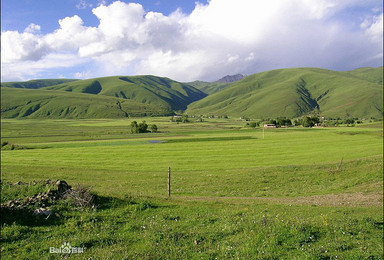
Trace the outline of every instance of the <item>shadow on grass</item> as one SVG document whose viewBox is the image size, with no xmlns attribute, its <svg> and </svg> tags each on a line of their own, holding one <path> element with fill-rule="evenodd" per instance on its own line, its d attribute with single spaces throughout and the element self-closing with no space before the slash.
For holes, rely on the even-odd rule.
<svg viewBox="0 0 384 260">
<path fill-rule="evenodd" d="M 94 195 L 94 202 L 97 207 L 98 210 L 106 210 L 108 209 L 124 207 L 128 205 L 136 205 L 139 210 L 143 210 L 151 208 L 165 207 L 156 205 L 152 202 L 150 198 L 135 197 L 131 196 L 127 196 L 124 198 L 111 197 L 96 195 Z"/>
<path fill-rule="evenodd" d="M 104 210 L 114 208 L 116 208 L 131 204 L 137 204 L 134 200 L 129 198 L 125 199 L 120 199 L 122 198 L 104 196 L 98 195 L 94 195 L 94 203 L 97 207 L 98 210 Z"/>
<path fill-rule="evenodd" d="M 94 199 L 93 200 L 95 207 L 80 208 L 64 203 L 59 207 L 52 205 L 53 209 L 53 213 L 49 216 L 34 215 L 33 213 L 35 209 L 34 207 L 10 208 L 6 207 L 1 207 L 0 214 L 0 222 L 1 226 L 15 224 L 23 226 L 35 227 L 40 226 L 52 226 L 64 224 L 67 218 L 73 214 L 71 212 L 81 211 L 82 212 L 86 212 L 101 211 L 125 207 L 128 205 L 134 205 L 136 211 L 143 211 L 148 209 L 152 209 L 160 207 L 168 207 L 166 206 L 159 206 L 154 204 L 149 198 L 145 198 L 128 196 L 122 198 L 103 196 L 93 194 Z"/>
<path fill-rule="evenodd" d="M 14 209 L 2 207 L 0 211 L 0 223 L 2 227 L 5 223 L 9 225 L 15 223 L 19 225 L 28 226 L 48 226 L 59 225 L 63 223 L 63 219 L 62 219 L 54 214 L 50 215 L 49 217 L 45 216 L 33 215 L 33 210 L 31 209 L 22 208 L 18 209 Z"/>
</svg>

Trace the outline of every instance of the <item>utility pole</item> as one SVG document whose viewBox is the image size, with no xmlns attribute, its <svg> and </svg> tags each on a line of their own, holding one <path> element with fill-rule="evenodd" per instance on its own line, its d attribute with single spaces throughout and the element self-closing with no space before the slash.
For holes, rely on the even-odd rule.
<svg viewBox="0 0 384 260">
<path fill-rule="evenodd" d="M 168 197 L 170 197 L 171 193 L 171 169 L 172 168 L 168 167 Z"/>
<path fill-rule="evenodd" d="M 263 134 L 262 138 L 264 139 L 264 124 L 263 127 Z"/>
</svg>

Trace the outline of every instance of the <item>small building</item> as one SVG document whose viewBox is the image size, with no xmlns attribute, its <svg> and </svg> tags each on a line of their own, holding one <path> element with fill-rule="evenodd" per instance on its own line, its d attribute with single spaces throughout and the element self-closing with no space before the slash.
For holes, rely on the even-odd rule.
<svg viewBox="0 0 384 260">
<path fill-rule="evenodd" d="M 276 128 L 276 125 L 274 124 L 264 124 L 264 128 Z"/>
</svg>

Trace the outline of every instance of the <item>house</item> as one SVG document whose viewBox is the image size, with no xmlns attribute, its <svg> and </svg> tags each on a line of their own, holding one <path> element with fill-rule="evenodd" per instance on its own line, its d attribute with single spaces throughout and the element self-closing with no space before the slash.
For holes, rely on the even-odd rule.
<svg viewBox="0 0 384 260">
<path fill-rule="evenodd" d="M 276 128 L 276 125 L 274 124 L 264 124 L 264 128 Z"/>
</svg>

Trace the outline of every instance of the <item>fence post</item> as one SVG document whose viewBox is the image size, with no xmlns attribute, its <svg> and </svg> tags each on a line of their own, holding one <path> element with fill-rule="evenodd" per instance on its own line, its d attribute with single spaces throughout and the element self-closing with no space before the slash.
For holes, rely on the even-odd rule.
<svg viewBox="0 0 384 260">
<path fill-rule="evenodd" d="M 337 170 L 338 172 L 341 168 L 343 160 L 343 157 L 342 157 L 340 162 L 337 168 Z"/>
</svg>

